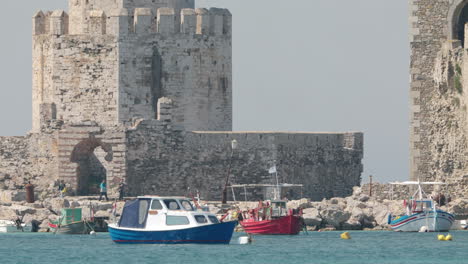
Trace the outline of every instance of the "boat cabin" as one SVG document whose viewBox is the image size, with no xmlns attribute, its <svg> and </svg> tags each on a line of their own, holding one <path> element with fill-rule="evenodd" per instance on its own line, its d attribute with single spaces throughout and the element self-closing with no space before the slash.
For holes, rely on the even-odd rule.
<svg viewBox="0 0 468 264">
<path fill-rule="evenodd" d="M 204 225 L 218 224 L 220 222 L 216 216 L 208 212 L 197 209 L 192 203 L 190 199 L 183 197 L 169 197 L 143 196 L 132 201 L 128 201 L 125 205 L 119 223 L 119 227 L 152 230 L 167 230 L 182 229 Z"/>
<path fill-rule="evenodd" d="M 419 212 L 427 211 L 431 211 L 434 209 L 433 202 L 432 200 L 426 199 L 424 200 L 410 200 L 410 202 L 407 206 L 408 211 L 411 211 L 412 213 Z"/>
<path fill-rule="evenodd" d="M 274 201 L 271 201 L 271 217 L 280 217 L 288 215 L 287 204 L 287 202 L 282 200 L 278 200 Z"/>
</svg>

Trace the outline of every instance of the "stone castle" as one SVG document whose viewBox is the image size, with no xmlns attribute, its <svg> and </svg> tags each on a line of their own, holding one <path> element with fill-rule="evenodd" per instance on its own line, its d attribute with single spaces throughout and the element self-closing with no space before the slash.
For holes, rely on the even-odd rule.
<svg viewBox="0 0 468 264">
<path fill-rule="evenodd" d="M 410 0 L 410 28 L 411 62 L 410 68 L 411 80 L 410 95 L 412 107 L 411 114 L 411 128 L 410 147 L 411 159 L 410 166 L 411 170 L 410 175 L 413 180 L 446 181 L 450 186 L 450 192 L 459 197 L 467 197 L 468 175 L 468 117 L 467 113 L 468 97 L 468 63 L 467 59 L 468 31 L 468 0 Z"/>
<path fill-rule="evenodd" d="M 353 186 L 360 185 L 363 153 L 363 133 L 292 133 L 270 132 L 232 132 L 232 15 L 227 9 L 195 9 L 195 0 L 69 0 L 69 11 L 37 12 L 33 17 L 33 120 L 31 133 L 23 137 L 0 137 L 0 189 L 6 192 L 20 188 L 29 180 L 34 184 L 39 193 L 51 193 L 57 180 L 64 180 L 74 195 L 92 195 L 98 193 L 97 186 L 102 179 L 107 179 L 110 195 L 116 194 L 118 183 L 123 179 L 127 182 L 129 195 L 155 194 L 164 195 L 185 195 L 188 188 L 199 191 L 204 199 L 219 199 L 230 166 L 230 182 L 238 184 L 271 183 L 267 168 L 277 164 L 280 181 L 304 185 L 303 196 L 317 199 L 350 195 Z M 231 151 L 231 142 L 236 139 L 239 147 Z"/>
</svg>

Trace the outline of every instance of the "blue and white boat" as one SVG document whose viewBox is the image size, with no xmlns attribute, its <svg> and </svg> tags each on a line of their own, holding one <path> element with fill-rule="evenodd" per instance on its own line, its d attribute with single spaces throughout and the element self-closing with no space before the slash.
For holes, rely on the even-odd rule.
<svg viewBox="0 0 468 264">
<path fill-rule="evenodd" d="M 132 244 L 183 244 L 188 243 L 211 244 L 229 244 L 238 221 L 220 222 L 216 215 L 195 208 L 189 199 L 184 197 L 172 197 L 142 196 L 132 201 L 128 201 L 125 205 L 122 214 L 118 223 L 108 225 L 110 235 L 113 241 L 117 243 Z"/>
<path fill-rule="evenodd" d="M 419 187 L 413 197 L 419 196 L 419 199 L 410 198 L 408 202 L 404 201 L 404 205 L 407 213 L 403 215 L 393 216 L 389 213 L 388 222 L 392 230 L 404 232 L 441 232 L 450 230 L 452 225 L 456 218 L 451 214 L 442 210 L 438 209 L 434 200 L 430 198 L 424 198 L 425 194 L 421 186 L 424 185 L 443 185 L 446 183 L 436 182 L 428 182 L 411 181 L 407 182 L 396 182 L 390 184 L 397 185 L 416 185 Z"/>
</svg>

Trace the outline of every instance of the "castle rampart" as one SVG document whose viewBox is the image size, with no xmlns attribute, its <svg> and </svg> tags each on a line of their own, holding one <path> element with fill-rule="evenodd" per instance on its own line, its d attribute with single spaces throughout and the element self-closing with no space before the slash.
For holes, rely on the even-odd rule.
<svg viewBox="0 0 468 264">
<path fill-rule="evenodd" d="M 225 9 L 213 8 L 209 10 L 201 8 L 195 9 L 186 8 L 179 10 L 164 7 L 154 10 L 147 8 L 134 8 L 132 13 L 127 9 L 123 8 L 105 11 L 103 10 L 90 10 L 86 12 L 86 20 L 79 25 L 87 30 L 80 33 L 72 31 L 74 21 L 70 19 L 68 14 L 61 10 L 43 13 L 42 11 L 38 11 L 33 17 L 33 35 L 41 35 L 45 34 L 54 35 L 92 35 L 97 33 L 104 35 L 124 36 L 131 33 L 140 34 L 147 34 L 158 33 L 164 35 L 171 35 L 179 33 L 198 35 L 230 36 L 232 29 L 232 16 L 229 11 Z"/>
<path fill-rule="evenodd" d="M 166 96 L 175 99 L 175 121 L 190 130 L 232 130 L 232 123 L 231 28 L 231 14 L 225 9 L 183 9 L 177 16 L 181 16 L 182 26 L 175 26 L 176 15 L 173 8 L 158 8 L 155 18 L 151 8 L 135 8 L 134 22 L 130 22 L 127 9 L 110 10 L 109 18 L 103 10 L 88 10 L 87 33 L 80 35 L 68 35 L 68 16 L 64 11 L 38 12 L 33 18 L 34 37 L 33 50 L 33 96 L 34 100 L 33 113 L 33 131 L 39 131 L 41 127 L 41 105 L 59 101 L 56 105 L 56 115 L 58 120 L 79 121 L 74 119 L 95 120 L 101 125 L 112 126 L 121 122 L 131 125 L 135 118 L 157 118 L 156 106 L 158 98 Z M 88 104 L 77 112 L 75 104 Z M 96 102 L 96 100 L 107 102 L 105 106 Z M 50 75 L 51 70 L 61 74 Z"/>
</svg>

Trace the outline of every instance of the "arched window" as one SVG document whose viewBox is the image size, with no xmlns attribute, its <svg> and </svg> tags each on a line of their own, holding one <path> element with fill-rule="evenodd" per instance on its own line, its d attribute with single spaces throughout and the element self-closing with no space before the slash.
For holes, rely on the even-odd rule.
<svg viewBox="0 0 468 264">
<path fill-rule="evenodd" d="M 456 27 L 456 33 L 457 39 L 461 41 L 463 46 L 464 46 L 465 36 L 465 25 L 468 21 L 468 6 L 466 3 L 463 8 L 462 7 L 461 12 L 458 18 L 458 21 Z"/>
<path fill-rule="evenodd" d="M 448 38 L 452 40 L 460 40 L 464 47 L 465 29 L 465 25 L 468 21 L 468 0 L 454 0 L 450 7 L 448 14 L 448 19 L 449 23 L 448 28 L 450 29 Z"/>
</svg>

